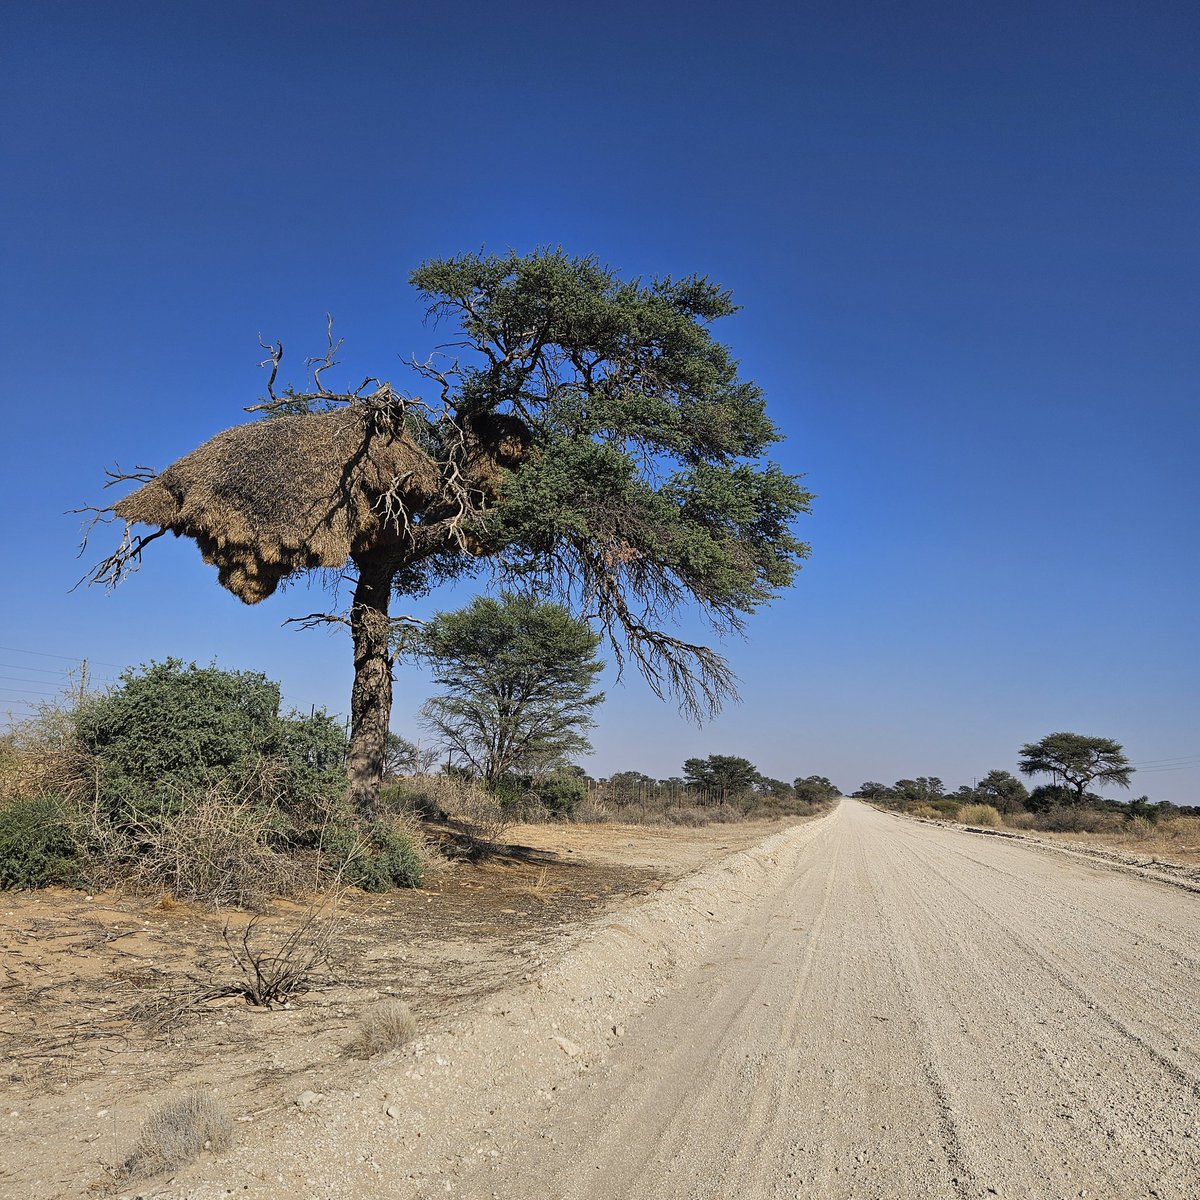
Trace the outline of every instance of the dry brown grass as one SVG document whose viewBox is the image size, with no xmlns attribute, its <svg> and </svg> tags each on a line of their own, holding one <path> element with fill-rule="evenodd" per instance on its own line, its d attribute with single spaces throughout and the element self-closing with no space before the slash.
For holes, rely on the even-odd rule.
<svg viewBox="0 0 1200 1200">
<path fill-rule="evenodd" d="M 1144 857 L 1187 864 L 1200 864 L 1200 816 L 1181 816 L 1168 820 L 1160 820 L 1156 825 L 1143 821 L 1121 821 L 1112 827 L 1096 831 L 1038 832 L 1037 836 L 1058 840 L 1075 841 L 1098 847 L 1125 851 Z M 1005 825 L 1010 827 L 1013 823 L 1006 818 Z"/>
<path fill-rule="evenodd" d="M 416 1020 L 408 1005 L 402 1001 L 390 1000 L 380 1003 L 363 1016 L 347 1051 L 352 1057 L 366 1059 L 397 1048 L 413 1039 L 417 1030 Z"/>
<path fill-rule="evenodd" d="M 208 1092 L 198 1089 L 188 1093 L 156 1110 L 145 1122 L 138 1139 L 123 1163 L 123 1175 L 133 1179 L 145 1179 L 169 1171 L 177 1170 L 195 1159 L 205 1150 L 221 1151 L 231 1144 L 233 1125 L 230 1116 Z"/>
<path fill-rule="evenodd" d="M 986 804 L 969 804 L 961 807 L 958 814 L 958 821 L 963 824 L 993 828 L 998 828 L 1001 824 L 1001 815 L 993 806 Z"/>
</svg>

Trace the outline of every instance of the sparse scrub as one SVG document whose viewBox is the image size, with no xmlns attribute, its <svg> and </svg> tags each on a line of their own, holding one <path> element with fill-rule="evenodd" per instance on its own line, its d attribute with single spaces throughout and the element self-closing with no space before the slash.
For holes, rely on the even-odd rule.
<svg viewBox="0 0 1200 1200">
<path fill-rule="evenodd" d="M 402 1001 L 388 999 L 375 1006 L 365 1014 L 359 1023 L 353 1039 L 348 1048 L 348 1053 L 353 1057 L 367 1059 L 397 1048 L 411 1040 L 416 1035 L 417 1025 L 416 1020 L 408 1005 Z"/>
<path fill-rule="evenodd" d="M 1121 827 L 1122 819 L 1117 815 L 1085 807 L 1054 806 L 1046 811 L 1034 814 L 1032 828 L 1038 831 L 1080 833 L 1090 833 L 1111 832 Z"/>
<path fill-rule="evenodd" d="M 958 821 L 963 824 L 993 828 L 999 828 L 1001 824 L 1000 815 L 996 808 L 988 804 L 968 804 L 961 807 L 958 814 Z"/>
<path fill-rule="evenodd" d="M 494 849 L 505 831 L 513 822 L 513 814 L 506 809 L 502 799 L 474 780 L 466 779 L 453 779 L 456 794 L 450 797 L 449 811 L 463 823 L 472 857 L 484 857 Z"/>
<path fill-rule="evenodd" d="M 186 797 L 171 818 L 142 818 L 116 833 L 109 828 L 108 847 L 100 857 L 110 873 L 139 892 L 163 891 L 181 899 L 242 907 L 260 907 L 270 896 L 291 890 L 294 864 L 271 844 L 278 815 L 263 798 L 258 786 L 220 782 L 200 794 Z M 96 832 L 103 837 L 104 825 L 96 825 Z"/>
<path fill-rule="evenodd" d="M 233 1123 L 229 1115 L 210 1093 L 203 1090 L 194 1090 L 156 1110 L 146 1121 L 136 1143 L 123 1163 L 123 1175 L 133 1179 L 146 1179 L 165 1172 L 177 1170 L 194 1160 L 205 1150 L 220 1151 L 228 1148 L 232 1140 Z"/>
</svg>

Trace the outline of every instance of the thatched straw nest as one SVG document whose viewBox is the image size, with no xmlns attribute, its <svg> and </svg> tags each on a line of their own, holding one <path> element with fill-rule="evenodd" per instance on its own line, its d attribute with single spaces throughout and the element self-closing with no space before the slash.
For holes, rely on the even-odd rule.
<svg viewBox="0 0 1200 1200">
<path fill-rule="evenodd" d="M 520 421 L 496 415 L 478 419 L 465 429 L 455 472 L 425 451 L 405 428 L 402 411 L 358 402 L 329 412 L 257 420 L 224 430 L 113 506 L 115 514 L 130 524 L 145 524 L 195 539 L 205 560 L 217 566 L 221 584 L 249 604 L 270 596 L 285 577 L 317 567 L 341 568 L 352 557 L 379 549 L 404 549 L 408 514 L 424 516 L 433 508 L 447 509 L 448 488 L 461 500 L 465 480 L 475 509 L 493 497 L 502 466 L 516 465 L 528 440 Z M 434 550 L 425 534 L 425 553 Z"/>
</svg>

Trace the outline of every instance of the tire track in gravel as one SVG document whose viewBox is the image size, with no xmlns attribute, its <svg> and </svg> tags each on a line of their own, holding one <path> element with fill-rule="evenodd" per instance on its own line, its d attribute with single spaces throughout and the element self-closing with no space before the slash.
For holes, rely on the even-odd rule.
<svg viewBox="0 0 1200 1200">
<path fill-rule="evenodd" d="M 1084 1194 L 1104 1200 L 1194 1200 L 1200 1172 L 1200 1108 L 1189 1064 L 1200 1049 L 1193 1011 L 1200 995 L 1185 971 L 1200 909 L 1189 894 L 1029 851 L 1014 843 L 963 846 L 960 831 L 909 825 L 849 801 L 801 853 L 791 877 L 768 881 L 709 960 L 639 1018 L 601 1063 L 541 1115 L 555 1143 L 511 1150 L 496 1168 L 463 1181 L 464 1194 L 580 1200 L 792 1200 L 818 1196 L 832 1200 L 1064 1200 Z"/>
</svg>

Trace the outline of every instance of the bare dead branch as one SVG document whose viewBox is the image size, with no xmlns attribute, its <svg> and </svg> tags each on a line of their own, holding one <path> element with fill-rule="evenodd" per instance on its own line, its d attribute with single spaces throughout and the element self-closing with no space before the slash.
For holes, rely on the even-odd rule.
<svg viewBox="0 0 1200 1200">
<path fill-rule="evenodd" d="M 331 314 L 327 312 L 327 347 L 324 355 L 319 358 L 313 357 L 305 360 L 306 366 L 310 368 L 313 381 L 317 395 L 321 397 L 330 397 L 335 395 L 327 390 L 321 381 L 321 374 L 337 364 L 335 356 L 345 340 L 340 338 L 335 344 L 333 336 L 333 319 Z"/>
<path fill-rule="evenodd" d="M 302 617 L 289 617 L 282 622 L 282 626 L 295 625 L 304 631 L 324 625 L 339 624 L 350 627 L 350 620 L 348 616 L 338 614 L 318 613 L 311 613 Z"/>
<path fill-rule="evenodd" d="M 269 361 L 271 365 L 271 372 L 267 386 L 267 392 L 273 402 L 279 400 L 274 391 L 274 385 L 280 364 L 283 357 L 284 349 L 281 341 L 271 345 L 263 342 L 260 334 L 258 340 L 260 347 L 268 352 L 268 358 L 263 360 L 259 364 L 260 368 L 266 366 Z"/>
</svg>

